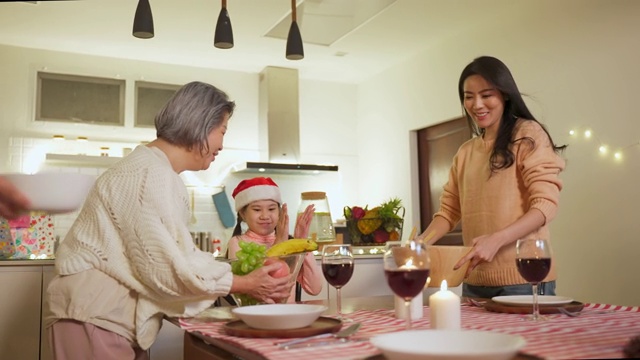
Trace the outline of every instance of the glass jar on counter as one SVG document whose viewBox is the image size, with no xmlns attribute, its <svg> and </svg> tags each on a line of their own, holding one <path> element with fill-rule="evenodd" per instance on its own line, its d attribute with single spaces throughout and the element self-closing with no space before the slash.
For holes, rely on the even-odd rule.
<svg viewBox="0 0 640 360">
<path fill-rule="evenodd" d="M 305 192 L 301 193 L 301 202 L 298 211 L 298 217 L 302 214 L 309 205 L 313 204 L 315 208 L 315 212 L 310 225 L 308 238 L 320 243 L 334 242 L 336 240 L 336 236 L 331 215 L 327 197 L 325 192 L 314 191 L 312 192 Z"/>
</svg>

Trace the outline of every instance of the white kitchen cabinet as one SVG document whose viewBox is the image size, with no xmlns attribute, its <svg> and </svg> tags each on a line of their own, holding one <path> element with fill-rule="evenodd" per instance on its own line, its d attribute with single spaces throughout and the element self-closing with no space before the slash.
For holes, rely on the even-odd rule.
<svg viewBox="0 0 640 360">
<path fill-rule="evenodd" d="M 163 325 L 154 343 L 150 349 L 150 360 L 183 360 L 183 349 L 184 331 L 177 326 L 172 324 L 165 320 L 163 320 Z"/>
<path fill-rule="evenodd" d="M 42 280 L 42 266 L 0 266 L 0 283 L 2 287 L 0 294 L 0 352 L 2 359 L 38 360 L 40 351 L 40 339 Z"/>
<path fill-rule="evenodd" d="M 55 273 L 54 264 L 41 265 L 40 264 L 9 266 L 5 264 L 0 265 L 0 285 L 3 289 L 0 293 L 0 360 L 53 360 L 48 338 L 48 333 L 44 325 L 42 314 L 47 306 L 46 290 Z M 183 360 L 183 331 L 178 327 L 165 321 L 156 341 L 150 350 L 150 360 Z"/>
<path fill-rule="evenodd" d="M 38 71 L 37 78 L 35 120 L 40 121 L 73 123 L 123 126 L 125 111 L 125 91 L 126 83 L 124 79 L 84 76 Z"/>
<path fill-rule="evenodd" d="M 353 297 L 361 297 L 387 295 L 391 295 L 392 293 L 386 282 L 383 269 L 382 256 L 357 256 L 354 261 L 354 272 L 352 278 L 341 290 L 342 298 Z M 303 291 L 302 300 L 322 300 L 329 299 L 332 305 L 336 299 L 336 289 L 330 286 L 325 280 L 322 291 L 319 295 L 314 296 L 310 296 Z M 321 260 L 317 259 L 318 266 L 321 268 Z"/>
<path fill-rule="evenodd" d="M 356 258 L 353 276 L 347 284 L 341 290 L 343 298 L 350 297 L 362 297 L 388 295 L 393 295 L 386 282 L 383 267 L 383 261 L 381 256 L 377 257 L 363 258 Z M 335 288 L 328 285 L 330 300 L 335 301 Z"/>
<path fill-rule="evenodd" d="M 55 267 L 52 265 L 42 266 L 42 297 L 41 308 L 42 314 L 44 314 L 44 310 L 48 305 L 46 294 L 47 288 L 50 282 L 53 278 L 55 274 Z M 51 352 L 51 348 L 49 342 L 47 329 L 45 328 L 43 319 L 41 319 L 40 346 L 40 360 L 53 360 L 53 356 Z"/>
</svg>

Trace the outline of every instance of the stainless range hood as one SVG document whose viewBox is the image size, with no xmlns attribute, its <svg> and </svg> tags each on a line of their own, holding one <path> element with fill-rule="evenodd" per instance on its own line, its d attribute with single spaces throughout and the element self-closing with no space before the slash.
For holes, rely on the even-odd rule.
<svg viewBox="0 0 640 360">
<path fill-rule="evenodd" d="M 247 162 L 234 168 L 234 172 L 250 173 L 281 174 L 292 174 L 311 175 L 326 171 L 338 171 L 338 166 L 334 165 L 322 165 L 300 164 L 272 163 L 270 162 Z"/>
<path fill-rule="evenodd" d="M 299 162 L 300 155 L 298 69 L 275 67 L 267 67 L 260 73 L 259 102 L 259 146 L 262 152 L 266 148 L 267 161 L 245 163 L 234 168 L 233 172 L 292 174 L 315 174 L 328 171 L 338 171 L 338 166 L 317 164 L 303 164 Z"/>
</svg>

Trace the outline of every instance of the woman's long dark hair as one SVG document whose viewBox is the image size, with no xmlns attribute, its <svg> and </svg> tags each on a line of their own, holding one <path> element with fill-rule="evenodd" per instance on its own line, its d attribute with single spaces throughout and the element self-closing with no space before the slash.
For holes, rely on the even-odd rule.
<svg viewBox="0 0 640 360">
<path fill-rule="evenodd" d="M 526 105 L 510 71 L 504 63 L 496 58 L 488 56 L 483 56 L 475 59 L 463 69 L 459 81 L 458 89 L 460 101 L 464 104 L 464 82 L 469 76 L 480 75 L 499 90 L 505 99 L 504 110 L 490 159 L 492 173 L 499 170 L 509 168 L 514 162 L 514 155 L 511 149 L 511 144 L 524 140 L 530 142 L 534 147 L 533 139 L 529 138 L 519 139 L 514 139 L 515 127 L 518 118 L 528 121 L 534 121 L 539 123 L 530 112 Z M 484 134 L 484 129 L 480 129 L 463 107 L 471 133 L 480 136 Z M 545 126 L 540 124 L 549 138 L 555 152 L 558 153 L 565 149 L 566 145 L 559 146 L 555 144 Z"/>
</svg>

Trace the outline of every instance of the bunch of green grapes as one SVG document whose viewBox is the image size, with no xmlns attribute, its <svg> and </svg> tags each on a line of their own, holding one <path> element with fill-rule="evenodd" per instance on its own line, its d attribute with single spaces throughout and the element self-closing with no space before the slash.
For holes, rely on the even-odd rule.
<svg viewBox="0 0 640 360">
<path fill-rule="evenodd" d="M 245 275 L 262 266 L 266 257 L 266 246 L 251 242 L 239 241 L 240 250 L 236 252 L 236 256 L 237 260 L 231 263 L 232 273 L 236 275 Z M 244 306 L 251 305 L 255 305 L 259 303 L 259 301 L 249 295 L 243 294 L 238 294 L 233 296 L 239 301 L 239 305 Z"/>
<path fill-rule="evenodd" d="M 239 241 L 240 250 L 236 252 L 236 256 L 237 260 L 232 263 L 232 272 L 237 275 L 245 275 L 262 266 L 266 255 L 266 246 L 251 242 Z"/>
</svg>

